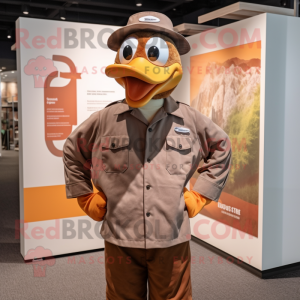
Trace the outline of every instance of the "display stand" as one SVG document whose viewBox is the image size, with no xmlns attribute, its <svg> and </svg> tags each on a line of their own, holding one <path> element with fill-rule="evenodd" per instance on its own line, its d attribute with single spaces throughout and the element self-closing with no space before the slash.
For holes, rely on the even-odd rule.
<svg viewBox="0 0 300 300">
<path fill-rule="evenodd" d="M 15 111 L 18 111 L 18 103 L 19 102 L 15 101 L 15 95 L 12 99 L 12 103 L 13 117 L 13 150 L 17 151 L 19 150 L 18 143 L 19 140 L 18 135 L 18 130 L 16 130 L 16 126 L 18 126 L 18 114 L 15 114 Z"/>
<path fill-rule="evenodd" d="M 18 125 L 18 101 L 17 80 L 16 76 L 15 71 L 10 71 L 8 72 L 2 72 L 1 75 L 2 79 L 1 90 L 1 102 L 0 106 L 1 112 L 1 150 L 3 146 L 7 150 L 15 150 L 15 145 L 18 141 L 15 141 L 16 134 L 15 132 Z"/>
<path fill-rule="evenodd" d="M 2 155 L 2 114 L 3 116 L 2 107 L 2 99 L 0 99 L 0 125 L 1 123 L 0 128 L 1 132 L 0 133 L 0 158 Z M 0 80 L 1 82 L 1 78 Z"/>
<path fill-rule="evenodd" d="M 300 104 L 299 100 L 298 81 L 300 41 L 297 37 L 300 29 L 300 18 L 271 14 L 261 14 L 256 16 L 199 34 L 188 37 L 192 50 L 181 58 L 185 75 L 173 95 L 175 99 L 189 104 L 211 118 L 230 135 L 233 152 L 233 163 L 227 184 L 218 204 L 214 202 L 208 206 L 196 217 L 191 219 L 192 235 L 197 238 L 261 272 L 265 272 L 300 262 L 300 239 L 296 229 L 300 227 L 299 176 L 300 162 L 297 158 L 300 145 L 298 137 Z M 241 166 L 237 165 L 238 159 L 252 162 Z M 234 130 L 240 134 L 235 136 Z"/>
<path fill-rule="evenodd" d="M 22 43 L 17 47 L 17 52 L 19 103 L 19 126 L 18 131 L 20 151 L 19 159 L 20 173 L 20 203 L 21 253 L 25 260 L 97 249 L 104 249 L 104 239 L 100 236 L 101 222 L 95 222 L 80 209 L 76 198 L 66 199 L 63 157 L 62 151 L 65 140 L 74 129 L 96 111 L 100 110 L 113 101 L 124 98 L 124 89 L 105 75 L 104 70 L 108 62 L 114 62 L 115 53 L 103 46 L 110 33 L 118 27 L 99 25 L 34 19 L 19 18 L 15 27 L 29 33 L 28 42 L 31 46 L 27 47 Z M 77 35 L 78 40 L 84 33 L 93 34 L 94 38 L 89 41 L 73 45 L 74 39 L 67 46 L 69 32 Z M 46 40 L 42 48 L 35 42 L 41 38 Z"/>
<path fill-rule="evenodd" d="M 293 16 L 294 12 L 293 9 L 286 8 L 282 7 L 277 7 L 266 5 L 257 4 L 244 2 L 238 2 L 233 4 L 212 12 L 202 15 L 198 17 L 198 23 L 201 24 L 208 22 L 215 19 L 220 18 L 236 20 L 241 20 L 245 19 L 265 13 L 269 13 L 289 16 Z"/>
<path fill-rule="evenodd" d="M 216 28 L 215 26 L 202 25 L 186 23 L 184 23 L 174 27 L 174 30 L 180 34 L 188 36 L 198 34 L 205 31 Z"/>
<path fill-rule="evenodd" d="M 6 150 L 14 150 L 15 142 L 15 124 L 17 121 L 17 119 L 15 119 L 15 109 L 17 106 L 18 102 L 14 101 L 15 96 L 12 96 L 10 101 L 1 107 L 1 112 L 4 116 L 5 117 L 1 119 L 1 125 L 3 120 L 5 124 L 4 126 L 5 130 L 5 140 Z"/>
</svg>

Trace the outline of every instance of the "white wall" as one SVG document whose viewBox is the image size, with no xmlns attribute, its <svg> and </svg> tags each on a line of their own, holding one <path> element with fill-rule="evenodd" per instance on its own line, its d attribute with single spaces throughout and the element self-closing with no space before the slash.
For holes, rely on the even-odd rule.
<svg viewBox="0 0 300 300">
<path fill-rule="evenodd" d="M 300 164 L 299 156 L 300 142 L 299 138 L 300 120 L 299 116 L 300 108 L 299 83 L 300 58 L 299 56 L 300 48 L 300 41 L 299 37 L 300 25 L 300 19 L 289 17 L 287 20 L 287 36 L 286 65 L 286 76 L 285 81 L 286 85 L 285 96 L 285 123 L 284 134 L 285 138 L 284 143 L 284 191 L 283 198 L 284 202 L 283 209 L 283 255 L 282 264 L 284 265 L 300 261 L 300 234 L 298 229 L 300 228 L 300 219 L 299 215 L 300 209 L 300 174 L 299 176 Z"/>
<path fill-rule="evenodd" d="M 298 158 L 300 146 L 299 135 L 300 122 L 299 113 L 300 109 L 299 96 L 299 77 L 300 61 L 299 57 L 300 43 L 299 37 L 300 19 L 298 18 L 267 14 L 267 44 L 266 73 L 265 129 L 264 190 L 263 239 L 263 270 L 293 263 L 300 261 L 300 236 L 299 232 L 300 222 L 299 214 L 300 208 L 299 194 L 300 190 L 299 179 L 300 162 Z"/>
</svg>

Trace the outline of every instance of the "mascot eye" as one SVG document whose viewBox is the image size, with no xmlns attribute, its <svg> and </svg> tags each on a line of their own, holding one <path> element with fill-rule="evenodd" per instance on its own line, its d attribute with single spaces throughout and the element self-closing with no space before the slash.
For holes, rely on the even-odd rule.
<svg viewBox="0 0 300 300">
<path fill-rule="evenodd" d="M 126 45 L 123 50 L 123 56 L 125 59 L 126 60 L 131 60 L 133 51 L 131 46 L 127 45 Z"/>
<path fill-rule="evenodd" d="M 137 49 L 138 44 L 138 40 L 135 38 L 131 37 L 124 41 L 120 48 L 119 55 L 119 59 L 122 64 L 125 64 L 130 62 L 134 56 L 135 53 Z"/>
<path fill-rule="evenodd" d="M 156 61 L 159 57 L 159 49 L 155 46 L 151 46 L 148 50 L 147 55 L 149 59 L 149 60 L 154 61 Z"/>
<path fill-rule="evenodd" d="M 156 65 L 160 66 L 164 66 L 166 63 L 169 57 L 169 49 L 167 44 L 163 39 L 158 37 L 154 37 L 149 39 L 146 44 L 145 49 L 147 56 L 150 62 L 154 63 Z"/>
</svg>

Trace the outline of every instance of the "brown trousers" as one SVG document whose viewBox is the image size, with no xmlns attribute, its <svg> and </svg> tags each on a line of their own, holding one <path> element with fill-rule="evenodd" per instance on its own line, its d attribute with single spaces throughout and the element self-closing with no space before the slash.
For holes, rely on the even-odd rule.
<svg viewBox="0 0 300 300">
<path fill-rule="evenodd" d="M 107 285 L 106 290 L 107 300 L 147 300 L 147 282 L 149 287 L 149 300 L 192 300 L 192 293 L 190 273 L 191 269 L 191 258 L 189 241 L 167 248 L 146 249 L 121 247 L 105 241 L 105 259 L 106 277 Z"/>
</svg>

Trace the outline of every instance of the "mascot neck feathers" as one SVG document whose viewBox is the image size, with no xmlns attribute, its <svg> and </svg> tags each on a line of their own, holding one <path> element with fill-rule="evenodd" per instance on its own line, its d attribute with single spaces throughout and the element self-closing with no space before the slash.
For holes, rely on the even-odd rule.
<svg viewBox="0 0 300 300">
<path fill-rule="evenodd" d="M 129 106 L 136 108 L 142 107 L 148 103 L 151 99 L 160 99 L 169 96 L 181 80 L 183 71 L 181 64 L 180 55 L 187 53 L 190 49 L 190 45 L 183 36 L 173 30 L 173 25 L 170 19 L 164 15 L 156 12 L 142 12 L 131 16 L 126 27 L 121 28 L 115 31 L 110 37 L 108 41 L 108 47 L 117 52 L 114 64 L 108 66 L 105 71 L 107 76 L 115 79 L 119 84 L 125 88 L 126 94 L 126 101 Z"/>
</svg>

